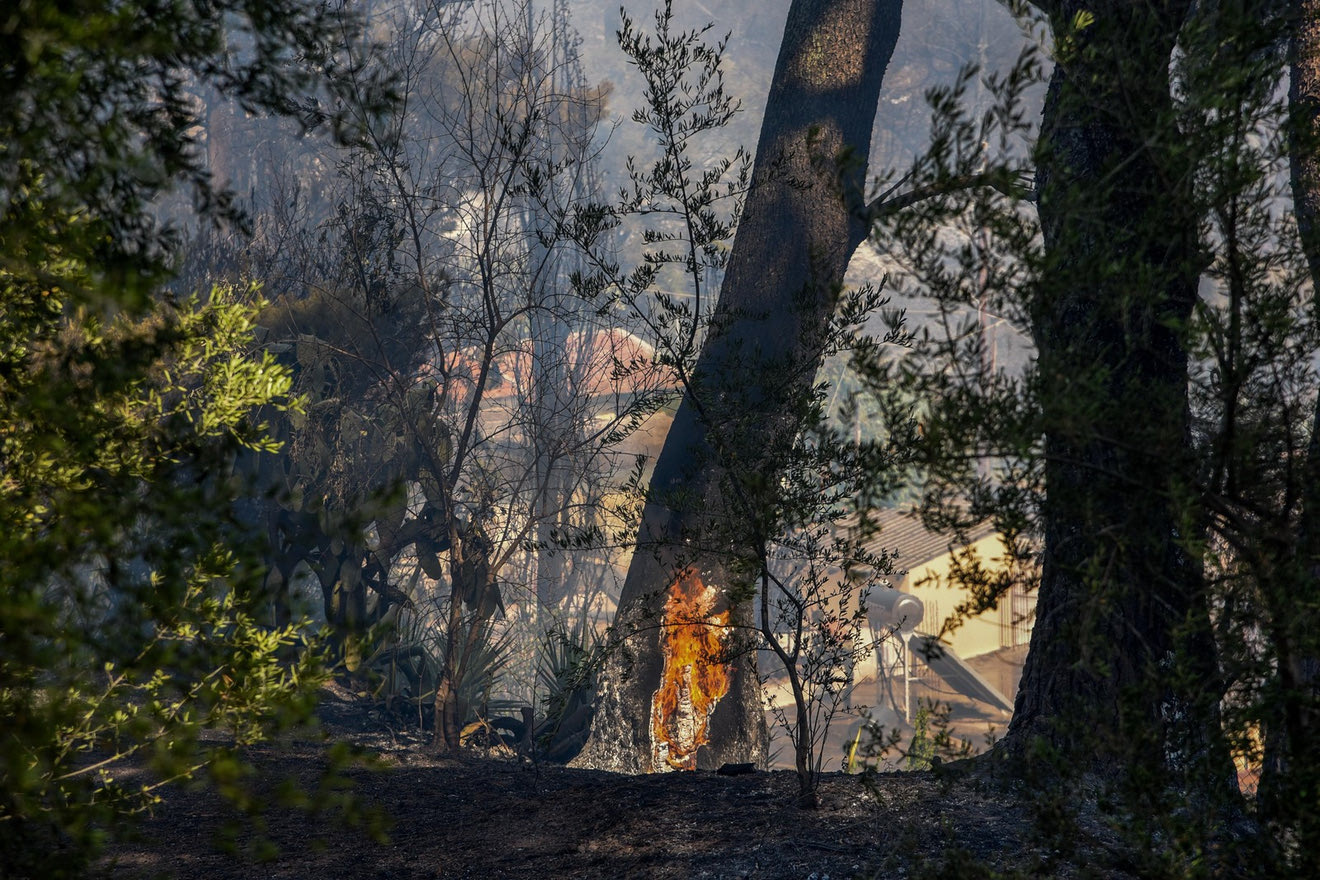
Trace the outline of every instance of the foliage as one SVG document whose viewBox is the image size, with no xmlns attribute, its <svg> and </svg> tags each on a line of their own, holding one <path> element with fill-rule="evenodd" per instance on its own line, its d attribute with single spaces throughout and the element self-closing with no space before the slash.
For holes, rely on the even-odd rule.
<svg viewBox="0 0 1320 880">
<path fill-rule="evenodd" d="M 704 37 L 711 27 L 690 31 L 674 31 L 672 2 L 656 12 L 654 37 L 625 13 L 618 36 L 621 49 L 644 80 L 643 106 L 633 112 L 633 121 L 649 129 L 658 155 L 646 166 L 630 157 L 628 165 L 629 184 L 617 204 L 590 203 L 575 212 L 571 229 L 575 241 L 595 262 L 577 281 L 581 289 L 632 311 L 643 321 L 658 347 L 656 360 L 682 383 L 690 383 L 692 370 L 709 325 L 713 304 L 710 290 L 725 265 L 750 175 L 751 158 L 744 150 L 700 168 L 692 157 L 703 136 L 723 128 L 740 109 L 740 102 L 725 93 L 720 63 L 726 41 L 709 44 Z M 636 265 L 627 271 L 608 253 L 607 236 L 630 218 L 643 223 L 642 248 Z M 690 298 L 672 295 L 661 289 L 672 282 L 690 288 Z"/>
<path fill-rule="evenodd" d="M 867 622 L 869 588 L 880 583 L 880 572 L 890 567 L 887 559 L 873 559 L 865 566 L 857 542 L 831 534 L 841 527 L 835 521 L 800 527 L 781 541 L 767 576 L 767 587 L 757 601 L 763 608 L 760 627 L 774 660 L 774 670 L 785 669 L 792 703 L 784 705 L 765 696 L 775 723 L 787 731 L 796 751 L 806 749 L 808 780 L 813 788 L 825 766 L 826 744 L 832 723 L 842 709 L 861 710 L 851 702 L 855 666 L 878 649 L 878 638 L 872 637 Z M 762 687 L 775 683 L 775 676 L 764 670 Z"/>
<path fill-rule="evenodd" d="M 592 703 L 596 686 L 595 676 L 600 663 L 603 645 L 591 629 L 581 627 L 575 630 L 551 629 L 544 636 L 537 672 L 538 683 L 543 692 L 544 717 L 538 724 L 538 737 L 542 749 L 551 760 L 567 761 L 580 750 L 590 727 Z"/>
<path fill-rule="evenodd" d="M 240 488 L 225 473 L 235 450 L 270 448 L 263 426 L 249 418 L 257 406 L 289 407 L 289 375 L 267 355 L 248 356 L 259 300 L 219 287 L 206 299 L 158 307 L 141 319 L 103 318 L 77 306 L 57 285 L 35 291 L 13 276 L 4 279 L 4 316 L 19 314 L 25 302 L 46 306 L 44 320 L 28 319 L 24 336 L 10 335 L 16 322 L 5 321 L 4 393 L 0 396 L 3 466 L 0 496 L 3 654 L 0 712 L 8 721 L 0 757 L 5 789 L 0 808 L 0 858 L 17 872 L 75 871 L 106 836 L 157 801 L 156 791 L 165 781 L 194 776 L 226 763 L 229 746 L 201 745 L 199 731 L 219 727 L 239 746 L 306 715 L 306 686 L 316 681 L 316 661 L 295 627 L 269 627 L 252 559 L 239 552 L 241 531 L 226 514 Z M 124 783 L 118 774 L 130 760 L 156 771 L 150 782 Z M 294 663 L 284 661 L 294 646 L 301 646 Z"/>
<path fill-rule="evenodd" d="M 306 126 L 343 121 L 322 102 L 341 84 L 342 60 L 325 51 L 327 37 L 354 23 L 331 8 L 296 3 L 93 3 L 11 5 L 0 40 L 0 275 L 0 692 L 5 733 L 0 742 L 0 866 L 5 874 L 80 875 L 100 845 L 151 804 L 162 781 L 209 775 L 227 796 L 242 797 L 232 771 L 241 764 L 228 748 L 199 741 L 202 728 L 227 729 L 235 744 L 251 742 L 309 712 L 305 688 L 315 682 L 315 653 L 288 621 L 269 625 L 248 535 L 233 519 L 233 506 L 244 488 L 230 476 L 235 455 L 275 448 L 255 410 L 293 411 L 288 371 L 251 350 L 259 302 L 251 291 L 218 286 L 203 296 L 177 299 L 160 295 L 175 256 L 176 230 L 154 213 L 158 200 L 183 183 L 203 215 L 216 222 L 239 219 L 231 195 L 210 181 L 195 134 L 200 110 L 192 90 L 213 85 L 255 112 L 295 113 Z M 128 760 L 152 769 L 151 782 L 129 782 L 120 772 Z"/>
<path fill-rule="evenodd" d="M 904 750 L 903 757 L 908 770 L 930 770 L 937 762 L 953 757 L 966 757 L 971 744 L 958 743 L 953 739 L 949 726 L 949 706 L 922 700 L 913 718 L 913 735 Z"/>
<path fill-rule="evenodd" d="M 232 195 L 213 185 L 194 135 L 200 109 L 194 92 L 203 85 L 214 86 L 252 112 L 296 117 L 307 129 L 329 122 L 343 136 L 349 135 L 348 121 L 334 99 L 352 65 L 329 50 L 336 35 L 355 26 L 352 15 L 341 5 L 312 5 L 290 0 L 268 3 L 228 0 L 217 3 L 177 3 L 166 8 L 135 2 L 113 4 L 89 0 L 72 4 L 24 4 L 11 10 L 4 31 L 0 98 L 8 110 L 0 126 L 0 189 L 5 201 L 0 216 L 0 239 L 5 242 L 4 271 L 35 283 L 50 267 L 40 254 L 53 247 L 90 273 L 83 293 L 140 309 L 169 269 L 176 233 L 151 213 L 153 200 L 184 182 L 203 213 L 219 218 L 239 216 Z M 361 82 L 373 107 L 388 95 L 383 81 Z"/>
</svg>

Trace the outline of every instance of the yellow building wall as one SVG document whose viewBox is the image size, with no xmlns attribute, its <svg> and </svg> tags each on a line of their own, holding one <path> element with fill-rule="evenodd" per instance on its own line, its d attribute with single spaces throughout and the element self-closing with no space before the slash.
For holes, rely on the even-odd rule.
<svg viewBox="0 0 1320 880">
<path fill-rule="evenodd" d="M 923 622 L 916 628 L 918 633 L 938 636 L 946 620 L 955 613 L 957 607 L 971 599 L 968 591 L 950 584 L 951 556 L 947 554 L 912 568 L 897 586 L 921 600 L 924 606 Z M 945 637 L 944 641 L 959 657 L 968 658 L 992 652 L 1016 643 L 1011 623 L 1014 615 L 1009 596 L 1001 597 L 1000 607 L 966 619 L 954 630 Z M 973 544 L 972 548 L 987 568 L 995 568 L 1002 556 L 1003 547 L 998 535 L 990 535 Z"/>
</svg>

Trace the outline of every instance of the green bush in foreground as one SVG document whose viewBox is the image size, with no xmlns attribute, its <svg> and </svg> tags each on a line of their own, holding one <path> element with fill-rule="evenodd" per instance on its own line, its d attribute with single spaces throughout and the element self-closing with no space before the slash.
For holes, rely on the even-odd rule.
<svg viewBox="0 0 1320 880">
<path fill-rule="evenodd" d="M 0 276 L 0 387 L 0 716 L 6 720 L 0 739 L 0 856 L 7 876 L 77 870 L 111 833 L 157 801 L 156 790 L 164 781 L 211 772 L 223 791 L 233 768 L 227 748 L 199 742 L 202 729 L 223 728 L 235 746 L 261 739 L 272 724 L 304 717 L 309 706 L 301 686 L 316 679 L 313 653 L 285 662 L 299 636 L 293 629 L 264 626 L 257 568 L 241 555 L 231 511 L 238 486 L 224 476 L 226 460 L 240 448 L 261 449 L 270 443 L 248 416 L 260 405 L 288 408 L 289 375 L 266 356 L 247 356 L 258 302 L 219 288 L 207 300 L 157 308 L 138 320 L 105 318 L 70 308 L 57 280 L 47 288 Z M 124 774 L 129 763 L 154 772 Z"/>
<path fill-rule="evenodd" d="M 348 135 L 332 100 L 349 66 L 330 48 L 358 25 L 341 7 L 290 0 L 155 4 L 79 0 L 63 4 L 11 3 L 0 30 L 0 289 L 0 877 L 80 874 L 104 842 L 153 802 L 161 780 L 206 775 L 243 807 L 242 772 L 233 752 L 202 741 L 201 731 L 218 727 L 235 746 L 254 741 L 278 724 L 307 715 L 305 684 L 314 679 L 314 652 L 299 649 L 293 629 L 264 626 L 255 546 L 233 515 L 242 489 L 229 474 L 235 455 L 272 446 L 254 413 L 291 407 L 289 374 L 269 357 L 250 354 L 258 300 L 249 292 L 220 289 L 180 304 L 164 294 L 182 234 L 158 213 L 163 198 L 182 188 L 208 223 L 242 222 L 232 194 L 212 182 L 201 138 L 204 96 L 227 96 L 249 113 L 292 116 L 306 129 L 323 124 Z"/>
</svg>

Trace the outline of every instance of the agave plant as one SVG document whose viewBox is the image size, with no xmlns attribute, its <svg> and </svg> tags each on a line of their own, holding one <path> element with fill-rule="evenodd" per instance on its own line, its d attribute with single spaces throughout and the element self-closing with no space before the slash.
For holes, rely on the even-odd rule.
<svg viewBox="0 0 1320 880">
<path fill-rule="evenodd" d="M 586 627 L 577 627 L 571 631 L 558 626 L 549 630 L 542 639 L 537 675 L 539 687 L 544 689 L 544 719 L 537 725 L 541 733 L 539 743 L 545 755 L 555 761 L 569 761 L 581 748 L 589 732 L 592 716 L 596 674 L 602 655 L 602 645 L 593 631 Z"/>
</svg>

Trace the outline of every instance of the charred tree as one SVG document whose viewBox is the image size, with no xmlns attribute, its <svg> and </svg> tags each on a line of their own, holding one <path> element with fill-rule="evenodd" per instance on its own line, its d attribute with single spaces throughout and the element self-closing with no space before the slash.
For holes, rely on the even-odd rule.
<svg viewBox="0 0 1320 880">
<path fill-rule="evenodd" d="M 628 772 L 647 772 L 677 767 L 716 767 L 725 762 L 762 761 L 766 731 L 753 658 L 739 634 L 753 627 L 752 579 L 766 541 L 774 538 L 774 498 L 784 459 L 797 434 L 796 417 L 810 394 L 827 324 L 835 307 L 848 261 L 869 230 L 863 216 L 866 162 L 881 85 L 899 33 L 901 0 L 795 0 L 790 9 L 767 103 L 749 190 L 709 334 L 652 476 L 638 541 L 622 594 L 615 630 L 625 637 L 603 673 L 593 733 L 577 764 Z M 677 644 L 686 629 L 719 630 L 721 640 L 687 661 Z M 713 669 L 728 680 L 706 681 Z"/>
<path fill-rule="evenodd" d="M 1195 478 L 1189 433 L 1188 352 L 1181 334 L 1196 304 L 1200 254 L 1188 151 L 1182 149 L 1171 96 L 1168 67 L 1189 2 L 1082 4 L 1070 1 L 1046 4 L 1056 36 L 1056 64 L 1047 95 L 1038 150 L 1038 210 L 1045 243 L 1045 266 L 1031 304 L 1044 434 L 1045 478 L 1043 571 L 1031 644 L 1006 745 L 1017 750 L 1043 739 L 1075 767 L 1114 761 L 1162 774 L 1211 760 L 1214 715 L 1219 697 L 1206 594 L 1195 544 L 1200 526 L 1180 502 Z"/>
</svg>

